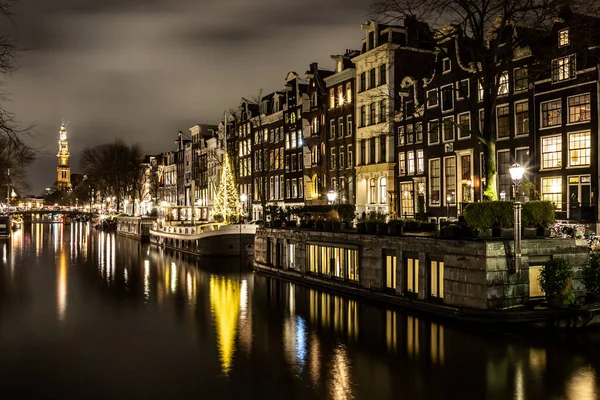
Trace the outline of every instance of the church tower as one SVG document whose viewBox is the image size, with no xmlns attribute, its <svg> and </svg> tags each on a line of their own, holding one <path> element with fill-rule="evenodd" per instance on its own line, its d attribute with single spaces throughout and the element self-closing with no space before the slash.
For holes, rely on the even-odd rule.
<svg viewBox="0 0 600 400">
<path fill-rule="evenodd" d="M 59 143 L 59 150 L 57 156 L 58 160 L 57 173 L 57 185 L 59 190 L 67 190 L 71 188 L 71 182 L 69 162 L 69 157 L 70 155 L 68 147 L 67 132 L 64 120 L 60 128 L 58 145 Z"/>
</svg>

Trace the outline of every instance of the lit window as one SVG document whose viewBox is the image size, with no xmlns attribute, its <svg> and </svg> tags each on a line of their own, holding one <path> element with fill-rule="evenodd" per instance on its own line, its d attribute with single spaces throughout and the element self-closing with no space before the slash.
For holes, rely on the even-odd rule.
<svg viewBox="0 0 600 400">
<path fill-rule="evenodd" d="M 440 159 L 429 160 L 429 171 L 430 193 L 430 203 L 436 205 L 440 205 Z"/>
<path fill-rule="evenodd" d="M 422 149 L 421 150 L 417 150 L 417 173 L 419 173 L 419 174 L 424 172 L 424 153 Z"/>
<path fill-rule="evenodd" d="M 569 123 L 574 123 L 581 122 L 590 121 L 591 117 L 591 112 L 590 93 L 571 97 L 568 100 L 569 119 Z"/>
<path fill-rule="evenodd" d="M 414 153 L 415 152 L 411 151 L 407 153 L 408 157 L 408 173 L 409 175 L 413 175 L 415 172 L 415 164 Z"/>
<path fill-rule="evenodd" d="M 444 298 L 444 262 L 440 261 L 430 261 L 430 271 L 431 285 L 430 283 L 431 295 L 433 297 L 440 298 Z"/>
<path fill-rule="evenodd" d="M 407 273 L 406 286 L 407 292 L 418 294 L 419 263 L 419 259 L 407 258 L 406 261 L 406 269 Z"/>
<path fill-rule="evenodd" d="M 565 46 L 569 45 L 569 31 L 568 29 L 564 29 L 560 31 L 559 32 L 559 47 Z"/>
<path fill-rule="evenodd" d="M 562 177 L 553 177 L 549 178 L 541 178 L 542 194 L 542 200 L 547 201 L 554 203 L 557 209 L 561 209 L 562 191 Z"/>
<path fill-rule="evenodd" d="M 575 78 L 576 72 L 575 66 L 576 60 L 575 55 L 571 55 L 559 58 L 552 61 L 552 81 L 555 82 Z"/>
<path fill-rule="evenodd" d="M 401 152 L 403 153 L 399 153 L 398 160 L 399 171 L 399 175 L 405 175 L 406 172 L 405 168 L 405 153 Z"/>
<path fill-rule="evenodd" d="M 380 203 L 386 203 L 387 193 L 387 180 L 385 177 L 381 177 L 383 178 L 380 178 L 380 193 L 379 197 Z"/>
<path fill-rule="evenodd" d="M 507 71 L 505 71 L 499 76 L 498 89 L 498 94 L 499 96 L 508 94 L 509 92 L 509 76 Z"/>
<path fill-rule="evenodd" d="M 590 165 L 591 143 L 591 136 L 589 131 L 587 132 L 571 133 L 569 136 L 569 166 L 585 166 Z"/>
<path fill-rule="evenodd" d="M 542 128 L 559 125 L 561 124 L 562 109 L 561 108 L 561 99 L 551 101 L 547 102 L 541 104 L 542 113 L 541 117 L 542 119 L 541 124 Z"/>
<path fill-rule="evenodd" d="M 377 190 L 376 183 L 374 178 L 371 178 L 370 181 L 370 202 L 371 204 L 375 204 L 377 201 Z"/>
<path fill-rule="evenodd" d="M 445 178 L 446 198 L 446 204 L 451 205 L 456 205 L 456 157 L 449 157 L 444 159 Z"/>
<path fill-rule="evenodd" d="M 560 168 L 562 165 L 562 140 L 561 136 L 551 136 L 547 137 L 542 137 L 542 169 L 555 168 Z"/>
<path fill-rule="evenodd" d="M 405 131 L 404 127 L 398 127 L 398 145 L 404 145 L 405 143 Z"/>
<path fill-rule="evenodd" d="M 346 102 L 348 103 L 352 103 L 352 88 L 351 83 L 347 82 L 345 88 L 346 86 Z"/>
<path fill-rule="evenodd" d="M 331 88 L 329 92 L 330 102 L 330 108 L 334 108 L 335 106 L 335 99 L 334 88 Z"/>
</svg>

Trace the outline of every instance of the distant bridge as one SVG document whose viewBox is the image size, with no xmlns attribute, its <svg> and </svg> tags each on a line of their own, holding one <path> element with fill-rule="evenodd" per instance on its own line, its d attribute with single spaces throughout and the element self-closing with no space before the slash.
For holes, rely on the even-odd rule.
<svg viewBox="0 0 600 400">
<path fill-rule="evenodd" d="M 88 211 L 63 209 L 37 209 L 33 210 L 12 210 L 7 213 L 10 215 L 21 216 L 25 224 L 36 222 L 48 222 L 52 223 L 61 221 L 61 218 L 68 217 L 73 218 L 77 216 L 90 216 L 94 213 Z"/>
</svg>

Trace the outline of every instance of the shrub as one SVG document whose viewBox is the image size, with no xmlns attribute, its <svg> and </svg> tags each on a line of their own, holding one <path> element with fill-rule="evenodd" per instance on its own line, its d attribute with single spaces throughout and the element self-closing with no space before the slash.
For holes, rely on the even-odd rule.
<svg viewBox="0 0 600 400">
<path fill-rule="evenodd" d="M 477 202 L 468 204 L 465 208 L 464 213 L 465 220 L 469 227 L 478 231 L 482 231 L 493 228 L 512 228 L 514 219 L 513 204 L 514 203 L 506 201 L 488 201 L 484 202 Z"/>
<path fill-rule="evenodd" d="M 590 260 L 588 264 L 584 265 L 581 270 L 581 274 L 583 283 L 585 287 L 588 292 L 596 294 L 600 294 L 600 253 L 594 251 L 590 256 Z"/>
<path fill-rule="evenodd" d="M 546 296 L 551 296 L 558 295 L 564 298 L 565 294 L 565 291 L 568 287 L 569 282 L 573 276 L 572 268 L 568 261 L 562 258 L 553 258 L 553 259 L 545 263 L 540 272 L 539 281 L 541 288 L 546 294 Z"/>
<path fill-rule="evenodd" d="M 548 201 L 533 201 L 529 202 L 523 203 L 522 210 L 522 221 L 524 226 L 532 228 L 536 227 L 547 228 L 555 223 L 555 209 L 553 204 Z"/>
<path fill-rule="evenodd" d="M 308 205 L 296 207 L 289 209 L 289 213 L 295 215 L 302 217 L 306 215 L 316 215 L 321 217 L 324 219 L 329 219 L 331 211 L 336 211 L 340 221 L 348 223 L 353 221 L 355 217 L 355 205 L 347 204 L 338 204 L 334 205 Z"/>
<path fill-rule="evenodd" d="M 383 212 L 375 211 L 370 211 L 367 215 L 367 221 L 365 222 L 380 223 L 384 223 L 386 222 L 387 214 Z"/>
</svg>

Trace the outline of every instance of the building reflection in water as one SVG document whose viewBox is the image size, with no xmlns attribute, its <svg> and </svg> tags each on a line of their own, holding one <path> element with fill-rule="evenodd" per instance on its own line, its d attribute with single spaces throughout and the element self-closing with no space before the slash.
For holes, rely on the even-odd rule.
<svg viewBox="0 0 600 400">
<path fill-rule="evenodd" d="M 600 393 L 596 376 L 595 371 L 591 366 L 586 366 L 580 368 L 574 372 L 568 381 L 566 390 L 568 399 L 573 400 L 596 399 L 600 398 Z"/>
<path fill-rule="evenodd" d="M 60 252 L 58 256 L 57 275 L 57 312 L 58 320 L 62 322 L 65 320 L 67 308 L 68 290 L 68 265 L 69 261 L 68 256 L 68 251 L 65 245 L 61 245 Z M 62 225 L 58 228 L 62 231 Z M 59 224 L 55 224 L 57 227 Z"/>
<path fill-rule="evenodd" d="M 219 277 L 212 274 L 209 285 L 210 307 L 216 331 L 217 347 L 221 363 L 222 371 L 224 375 L 228 375 L 232 366 L 235 349 L 235 340 L 240 310 L 240 283 L 224 277 Z"/>
<path fill-rule="evenodd" d="M 338 344 L 334 349 L 332 371 L 332 380 L 330 386 L 330 390 L 332 398 L 341 400 L 353 398 L 351 383 L 351 367 L 348 356 L 346 347 L 342 344 Z"/>
</svg>

